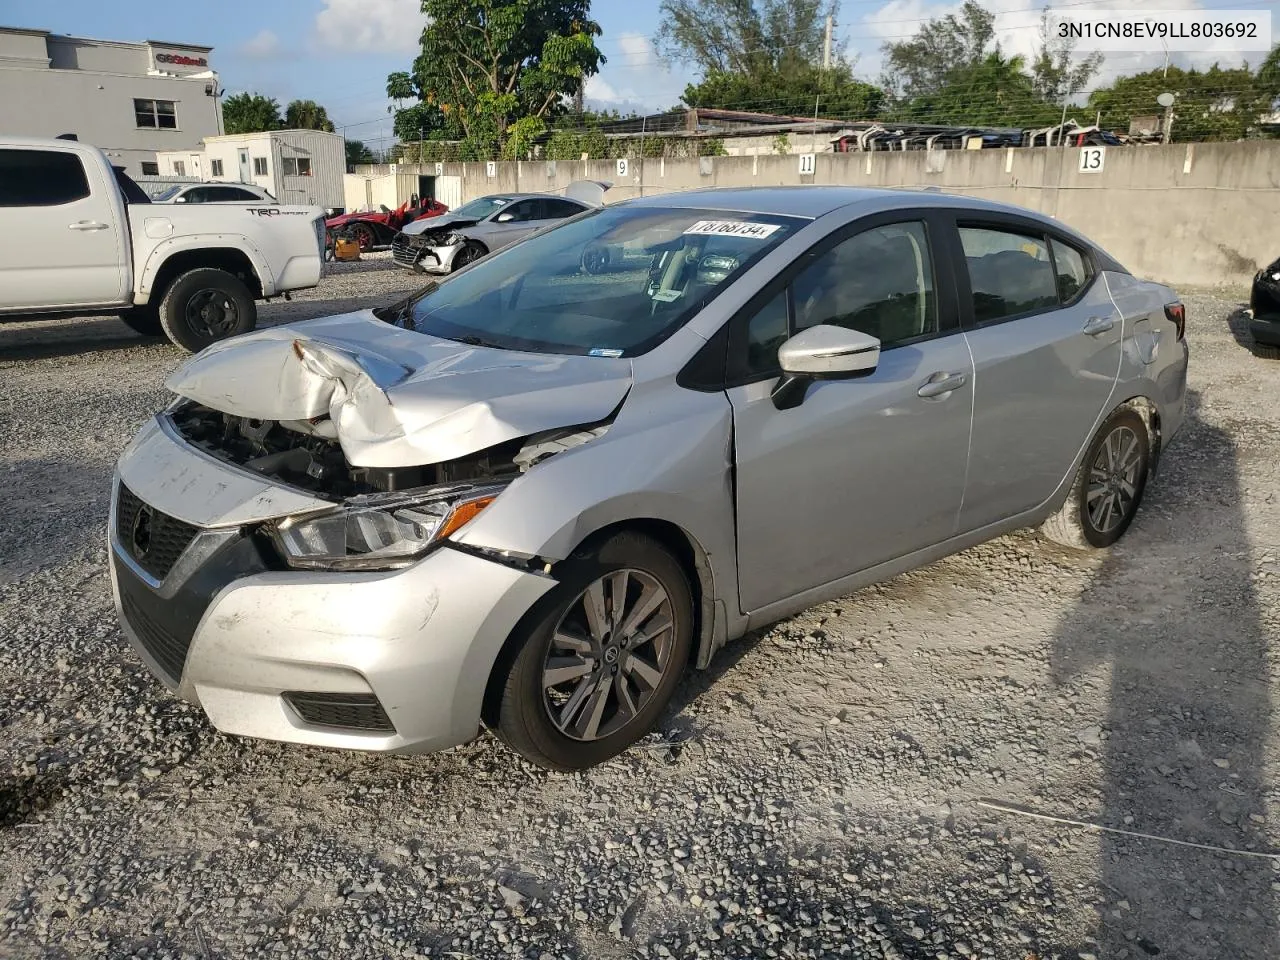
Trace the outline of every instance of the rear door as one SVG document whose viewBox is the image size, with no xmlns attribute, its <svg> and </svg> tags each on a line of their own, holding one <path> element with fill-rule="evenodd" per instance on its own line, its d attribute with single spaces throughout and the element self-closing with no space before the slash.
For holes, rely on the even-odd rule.
<svg viewBox="0 0 1280 960">
<path fill-rule="evenodd" d="M 1032 509 L 1053 495 L 1109 406 L 1119 371 L 1124 322 L 1088 253 L 1066 238 L 1053 235 L 1034 219 L 974 213 L 956 215 L 957 241 L 963 253 L 960 275 L 961 308 L 975 367 L 973 435 L 968 475 L 960 521 L 961 531 L 973 530 Z"/>
<path fill-rule="evenodd" d="M 116 182 L 105 180 L 105 165 L 85 164 L 79 151 L 50 147 L 28 148 L 0 147 L 0 237 L 5 238 L 0 263 L 0 310 L 47 307 L 108 306 L 123 303 L 127 294 L 127 236 Z"/>
<path fill-rule="evenodd" d="M 731 326 L 728 394 L 734 413 L 740 595 L 744 613 L 753 611 L 947 539 L 954 535 L 964 487 L 970 429 L 972 372 L 968 349 L 958 323 L 947 245 L 938 243 L 938 228 L 948 226 L 928 211 L 905 211 L 855 222 L 821 242 L 751 304 Z M 789 335 L 816 324 L 833 324 L 855 328 L 881 339 L 880 365 L 872 372 L 855 379 L 812 382 L 801 405 L 779 411 L 770 397 L 779 375 L 776 351 Z"/>
</svg>

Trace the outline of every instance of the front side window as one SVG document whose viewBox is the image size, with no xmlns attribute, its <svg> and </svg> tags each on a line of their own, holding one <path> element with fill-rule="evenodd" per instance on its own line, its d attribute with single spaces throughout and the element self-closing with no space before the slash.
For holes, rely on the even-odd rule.
<svg viewBox="0 0 1280 960">
<path fill-rule="evenodd" d="M 821 254 L 797 275 L 788 288 L 747 322 L 747 374 L 771 373 L 778 370 L 777 349 L 789 335 L 819 324 L 834 325 L 854 329 L 878 338 L 884 348 L 936 334 L 939 328 L 934 273 L 925 224 L 915 221 L 870 228 L 845 240 Z"/>
<path fill-rule="evenodd" d="M 219 159 L 212 159 L 210 162 L 210 166 L 211 176 L 218 177 L 223 176 L 223 162 Z"/>
<path fill-rule="evenodd" d="M 539 219 L 539 211 L 540 201 L 531 199 L 515 202 L 501 211 L 498 216 L 504 222 L 526 222 Z"/>
<path fill-rule="evenodd" d="M 1026 235 L 993 228 L 961 227 L 959 231 L 972 291 L 974 321 L 980 324 L 1023 315 L 1057 305 L 1059 301 L 1057 284 L 1044 237 Z"/>
<path fill-rule="evenodd" d="M 253 167 L 255 176 L 266 176 L 268 172 L 266 157 L 255 157 L 253 160 Z"/>
<path fill-rule="evenodd" d="M 678 329 L 755 262 L 807 222 L 793 218 L 750 213 L 673 208 L 615 206 L 593 210 L 490 255 L 463 272 L 442 281 L 413 303 L 405 325 L 432 336 L 513 350 L 612 357 L 639 355 Z"/>
<path fill-rule="evenodd" d="M 57 151 L 0 149 L 0 207 L 55 206 L 74 202 L 90 196 L 89 182 L 80 159 L 76 154 Z"/>
<path fill-rule="evenodd" d="M 134 106 L 136 126 L 140 128 L 159 129 L 177 129 L 175 101 L 140 99 L 134 99 Z"/>
<path fill-rule="evenodd" d="M 1053 254 L 1059 297 L 1064 304 L 1073 300 L 1088 283 L 1092 275 L 1089 263 L 1077 249 L 1056 239 L 1051 239 L 1050 244 Z"/>
</svg>

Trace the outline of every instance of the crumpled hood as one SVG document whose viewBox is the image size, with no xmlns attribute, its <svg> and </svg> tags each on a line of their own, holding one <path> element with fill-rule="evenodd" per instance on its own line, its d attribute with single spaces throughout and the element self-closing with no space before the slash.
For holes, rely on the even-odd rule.
<svg viewBox="0 0 1280 960">
<path fill-rule="evenodd" d="M 267 329 L 213 345 L 180 366 L 165 383 L 172 392 L 231 415 L 266 420 L 308 420 L 328 415 L 336 426 L 339 443 L 352 466 L 390 467 L 443 462 L 533 433 L 598 421 L 608 416 L 624 398 L 632 382 L 631 362 L 625 359 L 526 353 L 465 345 L 397 327 L 378 320 L 369 310 Z"/>
<path fill-rule="evenodd" d="M 438 230 L 445 230 L 473 226 L 479 222 L 476 218 L 464 217 L 446 213 L 439 216 L 416 220 L 404 226 L 401 231 L 410 236 Z"/>
</svg>

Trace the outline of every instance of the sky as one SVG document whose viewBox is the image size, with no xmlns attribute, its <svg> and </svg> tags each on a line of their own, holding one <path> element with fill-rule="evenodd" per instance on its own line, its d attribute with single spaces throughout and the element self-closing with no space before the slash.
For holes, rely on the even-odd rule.
<svg viewBox="0 0 1280 960">
<path fill-rule="evenodd" d="M 410 69 L 424 21 L 418 0 L 221 0 L 162 4 L 144 0 L 0 0 L 0 24 L 113 40 L 162 40 L 212 45 L 211 62 L 228 94 L 253 90 L 276 98 L 282 105 L 295 98 L 316 99 L 346 135 L 379 148 L 391 145 L 391 123 L 384 91 L 387 73 Z M 594 107 L 654 111 L 675 105 L 686 84 L 698 77 L 689 67 L 662 63 L 651 41 L 659 23 L 658 0 L 593 0 L 592 13 L 604 30 L 598 43 L 608 62 L 588 83 L 585 97 Z M 957 10 L 960 4 L 925 0 L 841 0 L 837 10 L 836 42 L 854 62 L 857 76 L 871 81 L 879 74 L 881 44 L 911 36 L 925 20 Z M 986 0 L 984 5 L 997 13 L 997 34 L 1005 53 L 1031 55 L 1037 42 L 1042 0 Z M 1062 0 L 1061 8 L 1235 9 L 1270 10 L 1280 30 L 1279 0 Z M 1109 54 L 1097 82 L 1163 64 L 1163 54 Z M 1174 55 L 1170 62 L 1186 66 L 1237 65 L 1244 55 Z M 1263 54 L 1248 55 L 1255 63 Z"/>
</svg>

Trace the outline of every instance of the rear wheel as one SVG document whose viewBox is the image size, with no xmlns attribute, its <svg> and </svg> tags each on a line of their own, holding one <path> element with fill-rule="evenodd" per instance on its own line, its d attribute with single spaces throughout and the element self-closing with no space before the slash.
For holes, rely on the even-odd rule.
<svg viewBox="0 0 1280 960">
<path fill-rule="evenodd" d="M 1129 527 L 1141 502 L 1150 466 L 1150 443 L 1146 423 L 1134 410 L 1124 408 L 1113 413 L 1099 430 L 1085 455 L 1066 501 L 1061 510 L 1044 524 L 1042 531 L 1048 538 L 1063 545 L 1083 549 L 1107 547 L 1116 542 Z"/>
<path fill-rule="evenodd" d="M 348 229 L 349 234 L 357 243 L 362 253 L 370 250 L 375 244 L 377 240 L 376 234 L 372 228 L 366 224 L 358 222 L 350 225 Z"/>
<path fill-rule="evenodd" d="M 655 541 L 635 533 L 621 533 L 560 565 L 560 582 L 534 613 L 504 679 L 496 711 L 496 732 L 508 745 L 536 764 L 556 770 L 582 770 L 615 757 L 650 730 L 667 705 L 689 658 L 693 632 L 692 597 L 686 577 L 676 559 Z"/>
<path fill-rule="evenodd" d="M 159 308 L 160 321 L 164 332 L 172 342 L 190 352 L 198 352 L 216 341 L 251 331 L 256 324 L 256 306 L 251 292 L 236 276 L 217 268 L 199 268 L 180 275 L 168 288 Z"/>
</svg>

